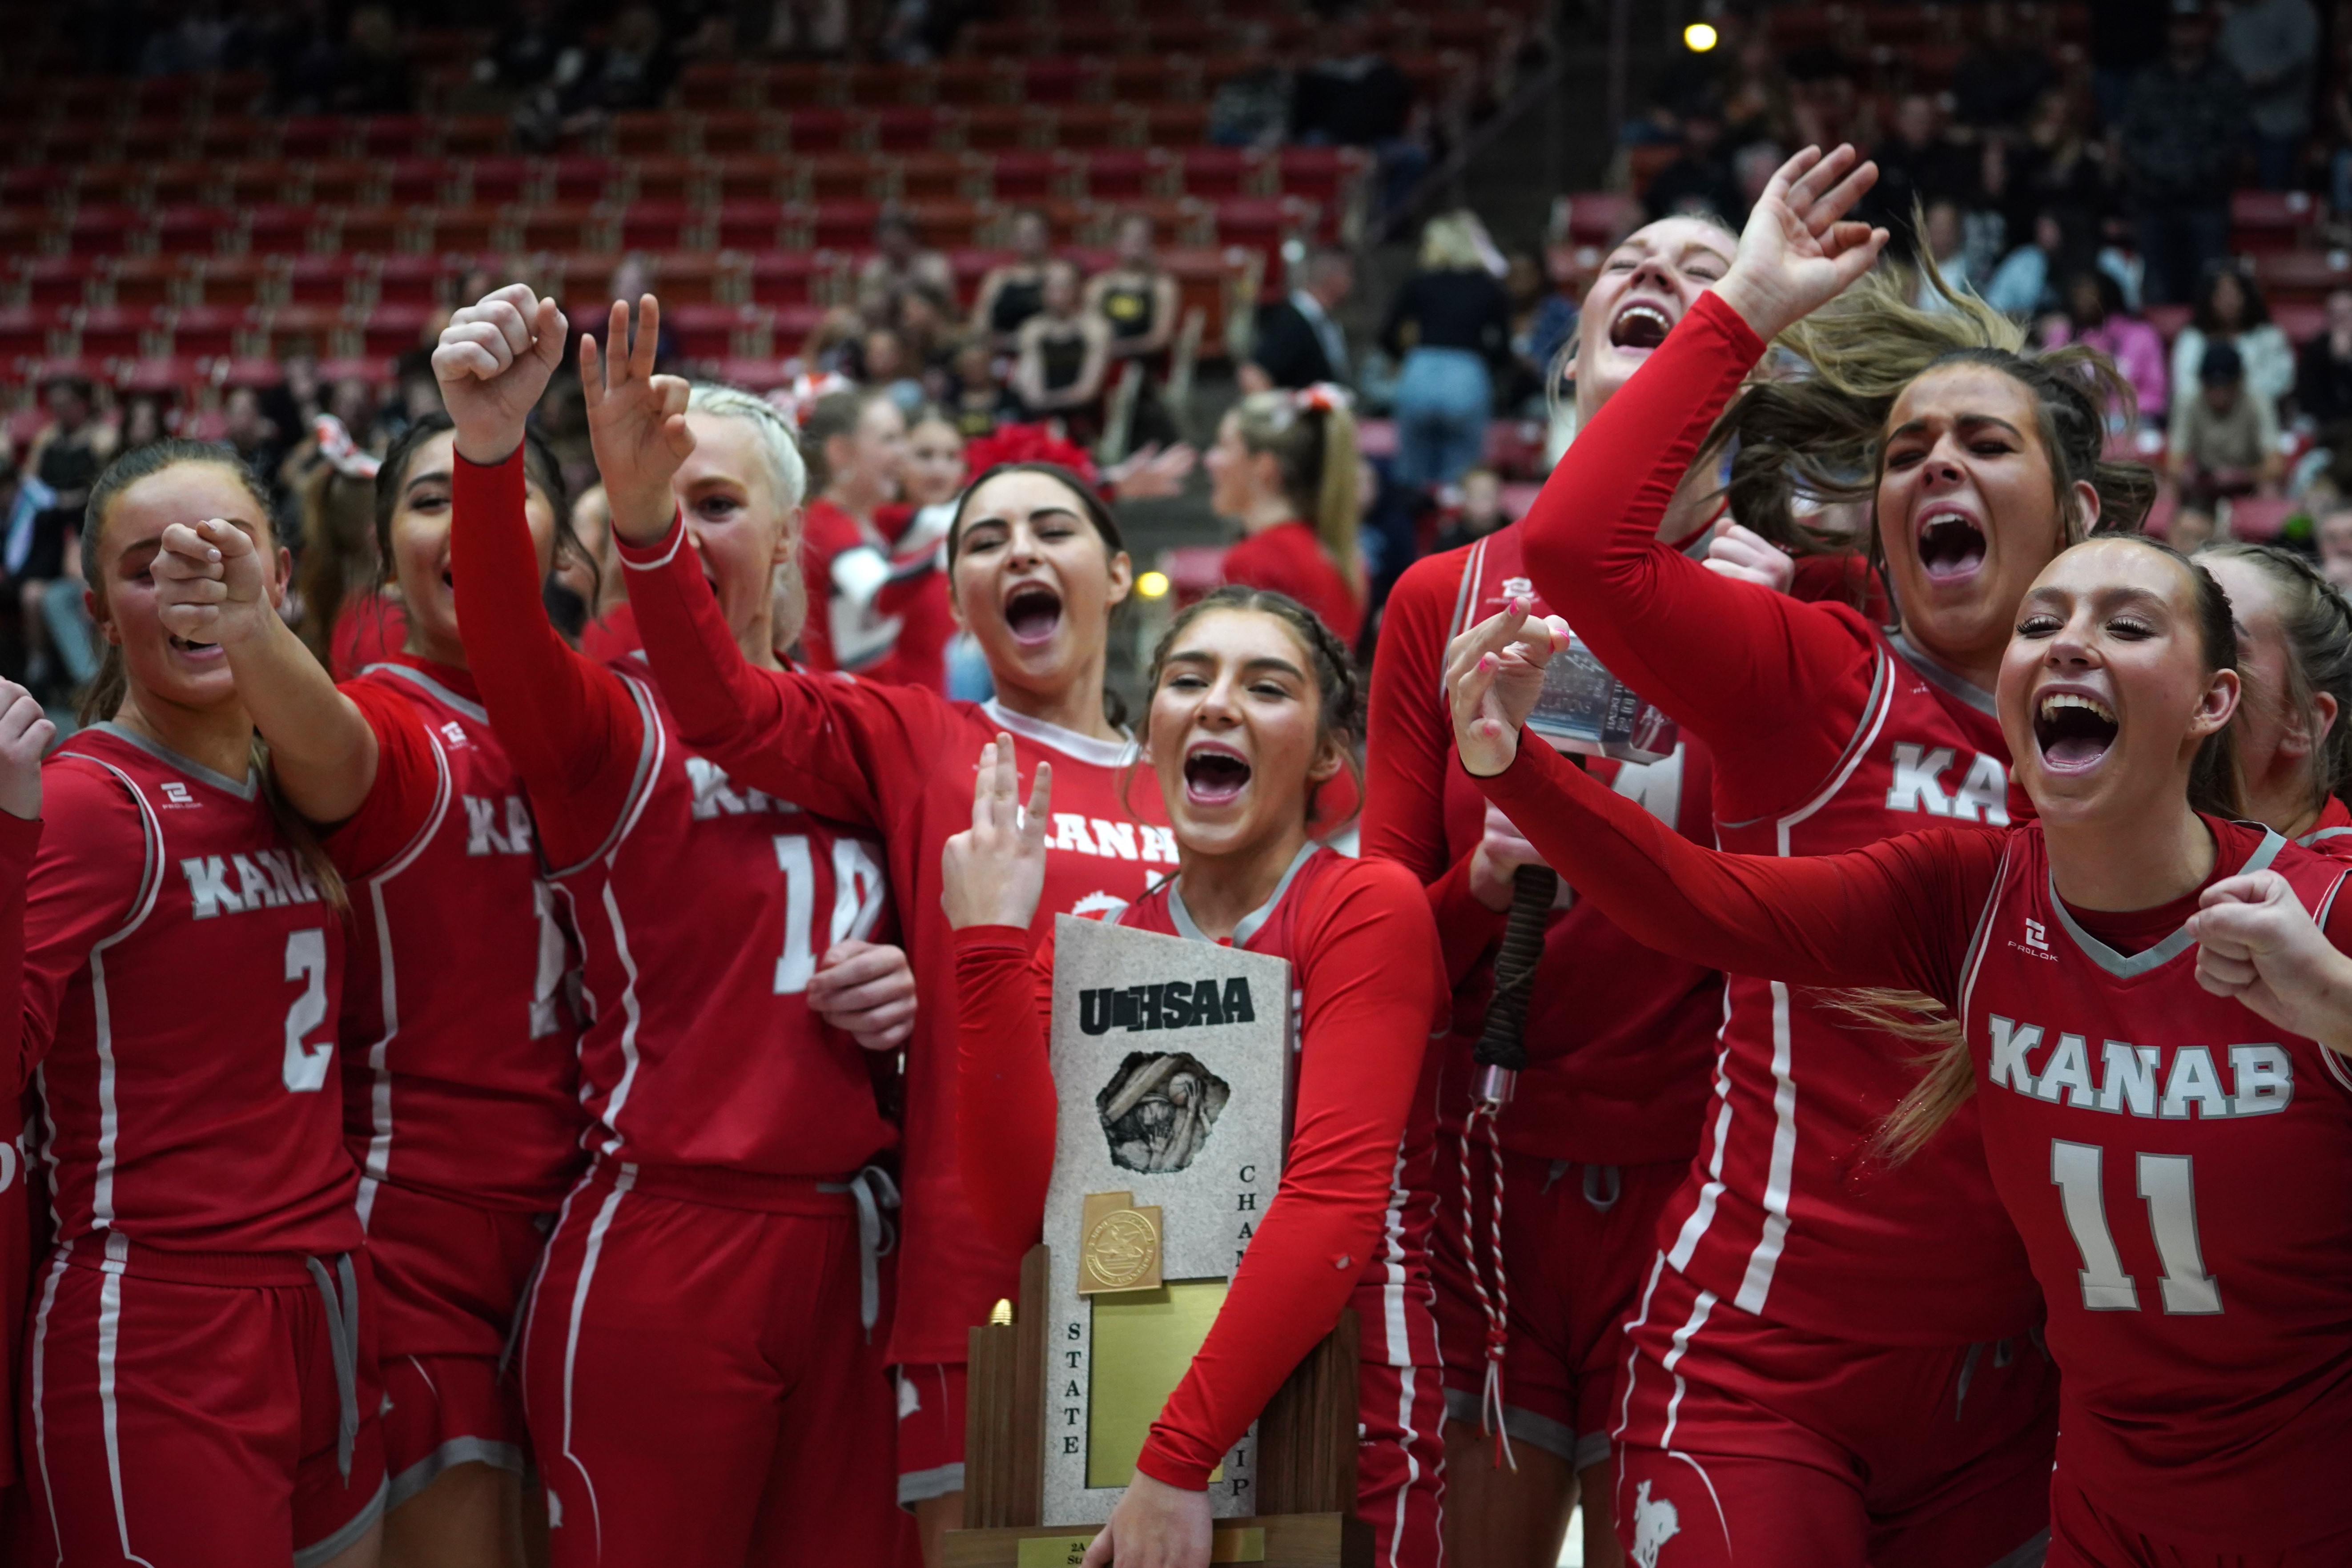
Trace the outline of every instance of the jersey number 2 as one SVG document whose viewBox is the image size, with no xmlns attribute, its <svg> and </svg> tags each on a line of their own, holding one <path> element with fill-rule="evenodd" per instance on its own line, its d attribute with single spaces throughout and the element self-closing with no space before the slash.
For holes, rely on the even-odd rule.
<svg viewBox="0 0 2352 1568">
<path fill-rule="evenodd" d="M 324 1087 L 332 1058 L 332 1042 L 309 1047 L 304 1037 L 325 1022 L 327 1016 L 326 975 L 326 946 L 322 929 L 308 929 L 289 933 L 285 952 L 285 979 L 305 986 L 288 1009 L 284 1028 L 283 1082 L 289 1092 L 314 1092 Z"/>
<path fill-rule="evenodd" d="M 786 888 L 785 940 L 774 971 L 773 994 L 796 994 L 804 992 L 814 973 L 817 952 L 814 930 L 815 869 L 811 841 L 805 835 L 777 835 L 772 841 Z M 849 940 L 864 940 L 878 920 L 887 890 L 882 871 L 866 843 L 846 837 L 832 843 L 832 870 L 835 895 L 826 947 Z"/>
<path fill-rule="evenodd" d="M 2163 1310 L 2168 1314 L 2216 1314 L 2223 1310 L 2216 1281 L 2204 1269 L 2197 1227 L 2191 1157 L 2139 1152 L 2136 1156 L 2137 1190 L 2147 1205 L 2155 1247 L 2164 1270 L 2159 1282 Z M 2052 1181 L 2060 1190 L 2064 1217 L 2083 1261 L 2080 1276 L 2084 1309 L 2091 1311 L 2138 1310 L 2140 1306 L 2134 1279 L 2126 1273 L 2105 1217 L 2101 1177 L 2104 1151 L 2100 1146 L 2053 1140 Z"/>
</svg>

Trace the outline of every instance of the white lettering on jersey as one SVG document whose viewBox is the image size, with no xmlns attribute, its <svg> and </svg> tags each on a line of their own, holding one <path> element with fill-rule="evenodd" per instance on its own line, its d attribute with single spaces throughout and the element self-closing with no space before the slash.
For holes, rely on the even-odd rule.
<svg viewBox="0 0 2352 1568">
<path fill-rule="evenodd" d="M 1671 1500 L 1651 1498 L 1652 1482 L 1645 1479 L 1639 1483 L 1636 1492 L 1633 1556 L 1638 1568 L 1658 1568 L 1661 1552 L 1665 1542 L 1680 1532 L 1678 1510 Z"/>
<path fill-rule="evenodd" d="M 167 808 L 181 807 L 193 807 L 198 804 L 185 784 L 177 781 L 163 781 L 159 787 Z"/>
<path fill-rule="evenodd" d="M 1171 828 L 1148 825 L 1139 825 L 1143 837 L 1140 858 L 1146 863 L 1157 863 L 1173 866 L 1180 863 Z"/>
<path fill-rule="evenodd" d="M 796 813 L 801 808 L 795 804 L 773 798 L 756 789 L 737 790 L 721 769 L 702 757 L 688 756 L 686 763 L 693 793 L 690 816 L 693 820 L 710 820 L 720 815 L 735 816 L 764 812 Z"/>
<path fill-rule="evenodd" d="M 223 914 L 318 901 L 317 889 L 307 871 L 298 867 L 285 851 L 257 851 L 252 854 L 184 858 L 180 866 L 190 887 L 193 919 L 208 919 Z M 232 870 L 237 886 L 229 886 Z"/>
<path fill-rule="evenodd" d="M 1990 1085 L 2070 1107 L 2152 1119 L 2208 1121 L 2273 1113 L 2286 1109 L 2294 1097 L 2294 1063 L 2287 1050 L 2274 1043 L 2240 1044 L 2228 1047 L 2228 1086 L 2212 1048 L 2201 1044 L 2171 1047 L 2168 1069 L 2164 1047 L 2112 1040 L 2103 1042 L 2100 1079 L 2094 1083 L 2086 1037 L 2061 1031 L 2037 1074 L 2028 1054 L 2043 1047 L 2044 1026 L 2017 1023 L 1996 1016 L 1988 1017 Z"/>
<path fill-rule="evenodd" d="M 512 854 L 524 855 L 531 854 L 533 838 L 532 826 L 525 803 L 520 795 L 487 798 L 462 795 L 467 821 L 467 854 L 470 857 Z M 501 798 L 504 804 L 505 830 L 502 834 L 499 826 Z"/>
<path fill-rule="evenodd" d="M 463 726 L 455 720 L 445 722 L 440 728 L 440 734 L 448 746 L 454 749 L 462 749 L 469 744 Z"/>
<path fill-rule="evenodd" d="M 1895 742 L 1892 752 L 1893 779 L 1885 800 L 1885 809 L 1923 812 L 1928 815 L 2006 826 L 2006 772 L 1996 759 L 1972 752 L 1968 770 L 1955 795 L 1946 795 L 1941 784 L 1942 775 L 1955 764 L 1955 751 L 1949 747 L 1925 748 L 1913 742 Z"/>
<path fill-rule="evenodd" d="M 1172 831 L 1161 826 L 1088 817 L 1080 813 L 1053 813 L 1054 830 L 1046 844 L 1048 850 L 1064 850 L 1091 857 L 1139 861 L 1147 864 L 1176 865 L 1178 860 Z"/>
</svg>

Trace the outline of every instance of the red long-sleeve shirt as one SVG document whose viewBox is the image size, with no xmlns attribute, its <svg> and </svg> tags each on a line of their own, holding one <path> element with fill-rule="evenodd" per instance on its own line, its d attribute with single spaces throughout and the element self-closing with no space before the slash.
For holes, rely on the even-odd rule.
<svg viewBox="0 0 2352 1568">
<path fill-rule="evenodd" d="M 1294 519 L 1244 538 L 1227 550 L 1220 568 L 1223 583 L 1271 589 L 1286 594 L 1313 610 L 1347 646 L 1353 647 L 1359 637 L 1364 611 L 1360 596 L 1324 550 L 1312 526 Z"/>
<path fill-rule="evenodd" d="M 2005 1209 L 2022 1237 L 2048 1307 L 2047 1340 L 2062 1373 L 2058 1468 L 2114 1517 L 2183 1548 L 2241 1550 L 2342 1539 L 2352 1513 L 2338 1471 L 2352 1434 L 2352 1067 L 2336 1053 L 2201 989 L 2186 929 L 2204 889 L 2147 910 L 2080 910 L 2059 901 L 2040 825 L 1910 833 L 1842 854 L 1794 858 L 1718 854 L 1693 846 L 1583 777 L 1544 747 L 1523 741 L 1512 767 L 1481 784 L 1566 876 L 1648 941 L 1696 961 L 1810 986 L 1894 986 L 1929 994 L 1953 1011 L 1973 1062 L 1984 1144 Z M 2252 826 L 2204 818 L 2217 850 L 2207 883 L 2252 868 L 2278 871 L 2340 951 L 2352 951 L 2342 864 Z"/>
<path fill-rule="evenodd" d="M 1150 1432 L 1138 1468 L 1169 1484 L 1198 1490 L 1292 1369 L 1332 1326 L 1356 1287 L 1389 1285 L 1392 1269 L 1419 1274 L 1429 1215 L 1426 1168 L 1433 1085 L 1427 1045 L 1445 1017 L 1434 927 L 1421 889 L 1401 867 L 1314 849 L 1240 946 L 1286 957 L 1298 999 L 1299 1062 L 1294 1124 L 1276 1194 L 1245 1255 L 1214 1326 Z M 1036 1241 L 1053 1157 L 1057 1096 L 1047 1058 L 1053 963 L 1050 938 L 1032 962 L 1027 931 L 980 926 L 956 933 L 963 1180 L 974 1211 L 1009 1250 Z M 1170 884 L 1121 914 L 1121 923 L 1173 934 L 1181 925 L 1169 918 Z M 1384 1325 L 1366 1324 L 1368 1360 Z"/>
<path fill-rule="evenodd" d="M 1704 437 L 1764 349 L 1738 315 L 1709 292 L 1579 436 L 1520 525 L 1531 585 L 1613 673 L 1668 712 L 1713 752 L 1717 840 L 1727 849 L 1797 858 L 1844 851 L 1942 819 L 2002 825 L 2024 805 L 2009 798 L 2006 750 L 1990 697 L 1845 604 L 1802 601 L 1721 576 L 1655 537 L 1658 525 Z M 1876 1152 L 1875 1129 L 1916 1076 L 1898 1042 L 1774 978 L 1732 973 L 1719 1070 L 1690 1177 L 1661 1219 L 1666 1263 L 1714 1297 L 1803 1331 L 1878 1344 L 1965 1345 L 2026 1331 L 2042 1312 L 2027 1258 L 1986 1166 L 1971 1106 L 1911 1162 L 1891 1168 Z"/>
<path fill-rule="evenodd" d="M 1129 903 L 1177 862 L 1157 792 L 1147 776 L 1128 791 L 1131 747 L 1061 729 L 992 704 L 955 703 L 927 689 L 799 671 L 757 669 L 741 657 L 709 587 L 677 528 L 654 546 L 619 545 L 640 630 L 681 742 L 746 784 L 879 837 L 921 1000 L 908 1056 L 901 1186 L 905 1198 L 891 1360 L 900 1363 L 962 1363 L 969 1329 L 1017 1288 L 1018 1258 L 973 1221 L 958 1173 L 954 1109 L 956 1016 L 940 999 L 954 995 L 954 943 L 941 908 L 940 852 L 947 838 L 970 826 L 973 765 L 1000 730 L 1013 734 L 1024 791 L 1039 759 L 1053 763 L 1053 827 L 1037 926 L 1042 935 L 1056 913 L 1095 914 Z"/>
<path fill-rule="evenodd" d="M 865 1053 L 808 1009 L 804 994 L 819 954 L 845 937 L 892 940 L 879 845 L 784 793 L 744 789 L 686 744 L 640 661 L 601 667 L 565 645 L 541 608 L 539 564 L 524 510 L 525 478 L 520 451 L 497 467 L 455 464 L 451 552 L 462 634 L 484 710 L 530 802 L 551 883 L 579 943 L 588 1015 L 580 1043 L 580 1102 L 597 1123 L 586 1134 L 599 1155 L 643 1164 L 785 1179 L 844 1176 L 896 1141 L 877 1105 Z"/>
</svg>

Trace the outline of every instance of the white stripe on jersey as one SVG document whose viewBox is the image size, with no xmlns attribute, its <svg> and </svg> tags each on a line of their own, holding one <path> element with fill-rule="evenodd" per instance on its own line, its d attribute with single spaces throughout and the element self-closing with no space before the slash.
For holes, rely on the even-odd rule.
<svg viewBox="0 0 2352 1568">
<path fill-rule="evenodd" d="M 122 1281 L 127 1243 L 119 1231 L 107 1237 L 98 1325 L 98 1383 L 110 1483 L 121 1551 L 127 1560 L 147 1565 L 147 1561 L 134 1553 L 130 1543 L 120 1448 L 119 1413 L 115 1394 L 121 1308 Z"/>
<path fill-rule="evenodd" d="M 68 1249 L 61 1247 L 57 1250 L 35 1320 L 31 1360 L 31 1400 L 37 1463 L 42 1479 L 42 1490 L 47 1500 L 54 1541 L 63 1539 L 57 1514 L 57 1490 L 48 1471 L 46 1444 L 46 1339 L 59 1284 L 69 1264 Z"/>
<path fill-rule="evenodd" d="M 92 1196 L 92 1228 L 108 1229 L 113 1222 L 112 1186 L 118 1156 L 120 1121 L 105 952 L 137 931 L 152 912 L 161 889 L 163 850 L 159 821 L 142 790 L 123 771 L 98 759 L 83 756 L 111 773 L 129 792 L 142 816 L 146 861 L 140 895 L 126 925 L 93 945 L 88 962 L 92 982 L 95 1047 L 99 1064 L 100 1136 Z"/>
<path fill-rule="evenodd" d="M 1647 1324 L 1651 1301 L 1668 1260 L 1666 1254 L 1662 1251 L 1654 1258 L 1652 1273 L 1643 1290 L 1639 1309 L 1623 1329 L 1625 1342 L 1632 1347 L 1633 1331 Z M 1625 1390 L 1621 1404 L 1620 1420 L 1612 1435 L 1621 1445 L 1630 1425 L 1630 1410 L 1640 1352 L 1637 1348 L 1629 1348 L 1626 1370 Z"/>
<path fill-rule="evenodd" d="M 384 885 L 416 861 L 440 829 L 454 793 L 451 770 L 443 746 L 428 726 L 421 726 L 431 750 L 437 773 L 435 801 L 417 834 L 391 862 L 369 879 L 369 894 L 374 917 L 380 973 L 381 1037 L 368 1047 L 367 1061 L 373 1077 L 371 1096 L 372 1133 L 358 1187 L 357 1217 L 363 1232 L 369 1228 L 376 1192 L 388 1174 L 394 1127 L 388 1047 L 400 1027 L 398 994 L 391 925 L 384 900 Z"/>
<path fill-rule="evenodd" d="M 1702 1290 L 1697 1293 L 1690 1316 L 1673 1336 L 1669 1351 L 1661 1363 L 1662 1368 L 1673 1377 L 1674 1392 L 1668 1403 L 1664 1427 L 1656 1446 L 1663 1449 L 1671 1449 L 1681 1401 L 1686 1392 L 1686 1382 L 1677 1370 L 1679 1363 L 1686 1353 L 1692 1340 L 1706 1322 L 1717 1300 L 1711 1292 Z"/>
<path fill-rule="evenodd" d="M 1421 1472 L 1413 1448 L 1419 1436 L 1412 1418 L 1416 1387 L 1416 1368 L 1408 1362 L 1400 1363 L 1398 1424 L 1402 1433 L 1397 1445 L 1405 1463 L 1405 1475 L 1396 1492 L 1396 1504 L 1385 1561 L 1390 1568 L 1398 1568 L 1404 1545 L 1409 1504 Z"/>
<path fill-rule="evenodd" d="M 592 1476 L 572 1450 L 574 1409 L 573 1375 L 582 1321 L 604 1242 L 622 1196 L 633 1188 L 635 1166 L 625 1163 L 619 1167 L 614 1189 L 604 1201 L 590 1228 L 570 1311 L 564 1362 L 562 1447 L 562 1456 L 579 1474 L 588 1492 L 596 1539 L 596 1552 L 601 1557 L 601 1510 Z"/>
</svg>

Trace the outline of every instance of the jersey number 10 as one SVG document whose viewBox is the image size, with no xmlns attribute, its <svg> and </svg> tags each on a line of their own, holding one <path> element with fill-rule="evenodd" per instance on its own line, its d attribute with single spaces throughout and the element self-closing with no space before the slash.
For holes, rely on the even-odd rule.
<svg viewBox="0 0 2352 1568">
<path fill-rule="evenodd" d="M 2147 1205 L 2157 1253 L 2164 1269 L 2159 1283 L 2163 1310 L 2168 1314 L 2216 1314 L 2223 1310 L 2216 1281 L 2204 1269 L 2197 1227 L 2191 1157 L 2139 1152 L 2136 1156 L 2137 1189 Z M 2052 1181 L 2060 1190 L 2064 1216 L 2084 1264 L 2079 1273 L 2086 1311 L 2132 1311 L 2140 1310 L 2135 1281 L 2125 1271 L 2105 1214 L 2102 1181 L 2103 1148 L 2054 1139 L 2052 1147 Z"/>
<path fill-rule="evenodd" d="M 815 971 L 817 952 L 814 925 L 816 878 L 811 840 L 804 835 L 776 835 L 772 843 L 785 882 L 786 904 L 783 947 L 774 967 L 774 994 L 798 994 L 804 992 Z M 832 843 L 832 868 L 835 900 L 830 917 L 827 948 L 846 941 L 866 939 L 878 921 L 887 891 L 883 872 L 866 842 L 844 837 Z"/>
</svg>

